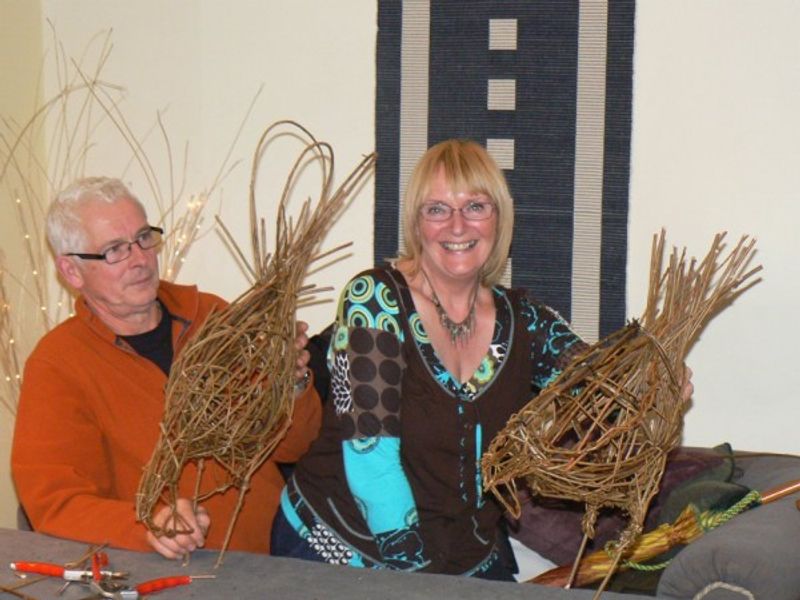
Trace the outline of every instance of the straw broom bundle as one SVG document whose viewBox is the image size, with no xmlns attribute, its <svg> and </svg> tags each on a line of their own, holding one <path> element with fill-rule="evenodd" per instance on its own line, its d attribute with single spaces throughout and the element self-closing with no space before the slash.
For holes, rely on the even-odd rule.
<svg viewBox="0 0 800 600">
<path fill-rule="evenodd" d="M 636 567 L 638 563 L 644 563 L 662 555 L 674 547 L 691 543 L 709 531 L 728 521 L 745 510 L 757 506 L 767 504 L 800 491 L 800 480 L 795 480 L 763 492 L 751 491 L 733 506 L 726 510 L 708 510 L 701 512 L 692 504 L 687 505 L 672 523 L 665 523 L 638 537 L 624 556 L 624 562 L 619 565 L 617 571 Z M 580 587 L 599 581 L 607 575 L 613 563 L 613 547 L 595 551 L 581 560 L 573 582 L 574 586 Z M 573 567 L 568 565 L 549 570 L 533 578 L 529 582 L 553 586 L 563 586 L 568 583 Z M 663 568 L 667 563 L 663 563 L 655 568 Z"/>
<path fill-rule="evenodd" d="M 331 190 L 333 151 L 327 143 L 317 141 L 305 128 L 291 121 L 279 121 L 266 129 L 259 142 L 253 161 L 250 189 L 251 240 L 253 249 L 253 265 L 245 264 L 256 281 L 249 290 L 225 308 L 212 313 L 173 364 L 166 389 L 166 404 L 159 441 L 143 474 L 137 495 L 137 516 L 156 535 L 174 535 L 186 531 L 185 527 L 165 530 L 153 523 L 152 513 L 159 502 L 172 507 L 174 522 L 181 523 L 175 511 L 180 476 L 188 463 L 197 463 L 198 469 L 195 503 L 235 486 L 239 491 L 238 503 L 229 523 L 218 565 L 227 547 L 251 477 L 289 429 L 293 407 L 296 352 L 294 345 L 296 308 L 315 302 L 315 286 L 302 286 L 309 264 L 338 250 L 320 254 L 318 246 L 356 188 L 362 184 L 374 165 L 375 155 L 366 156 L 336 191 Z M 258 222 L 255 206 L 255 189 L 259 164 L 266 144 L 278 127 L 289 125 L 307 144 L 290 170 L 279 202 L 274 252 L 267 254 L 264 221 Z M 321 190 L 313 212 L 307 200 L 294 224 L 287 216 L 287 201 L 298 174 L 309 159 L 319 161 L 323 172 Z M 205 459 L 213 459 L 226 470 L 229 479 L 203 496 L 199 492 Z M 223 229 L 243 262 L 244 257 L 223 225 Z"/>
<path fill-rule="evenodd" d="M 686 405 L 681 396 L 685 357 L 705 324 L 716 314 L 756 282 L 750 278 L 762 267 L 748 269 L 755 243 L 744 236 L 726 258 L 721 258 L 725 233 L 716 235 L 704 261 L 687 260 L 685 251 L 673 250 L 666 271 L 662 272 L 665 233 L 653 239 L 648 300 L 641 320 L 630 323 L 577 357 L 561 375 L 510 420 L 504 429 L 495 437 L 481 463 L 485 484 L 512 515 L 519 516 L 518 481 L 523 481 L 537 495 L 585 502 L 586 510 L 582 524 L 584 539 L 576 561 L 576 568 L 588 538 L 593 537 L 596 518 L 601 507 L 618 507 L 629 515 L 629 524 L 619 537 L 614 564 L 597 592 L 599 596 L 622 556 L 640 534 L 649 502 L 658 490 L 667 455 L 679 442 Z"/>
</svg>

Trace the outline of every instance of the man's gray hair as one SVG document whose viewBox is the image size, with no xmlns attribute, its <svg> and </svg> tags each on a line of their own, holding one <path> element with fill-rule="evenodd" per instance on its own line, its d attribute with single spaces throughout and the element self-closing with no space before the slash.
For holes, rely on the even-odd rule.
<svg viewBox="0 0 800 600">
<path fill-rule="evenodd" d="M 86 252 L 87 237 L 80 213 L 83 206 L 93 201 L 100 201 L 112 204 L 123 199 L 129 199 L 136 203 L 146 216 L 146 211 L 141 203 L 119 179 L 104 177 L 87 177 L 75 181 L 57 194 L 50 204 L 46 219 L 46 231 L 49 243 L 56 256 L 72 252 Z"/>
</svg>

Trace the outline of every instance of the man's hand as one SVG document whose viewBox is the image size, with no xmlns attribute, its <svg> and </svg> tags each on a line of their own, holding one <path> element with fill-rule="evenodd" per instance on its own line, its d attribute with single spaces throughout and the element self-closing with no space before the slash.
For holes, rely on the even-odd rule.
<svg viewBox="0 0 800 600">
<path fill-rule="evenodd" d="M 181 497 L 176 504 L 176 515 L 173 519 L 171 507 L 166 506 L 161 508 L 153 518 L 154 523 L 161 529 L 171 529 L 190 532 L 177 534 L 173 537 L 162 535 L 157 537 L 151 532 L 147 531 L 147 541 L 158 553 L 169 559 L 182 559 L 197 548 L 202 548 L 205 543 L 205 537 L 211 522 L 209 515 L 205 508 L 201 506 L 194 511 L 190 500 Z"/>
<path fill-rule="evenodd" d="M 310 355 L 309 351 L 305 349 L 309 339 L 306 333 L 308 329 L 308 324 L 303 321 L 296 321 L 296 330 L 295 347 L 298 352 L 297 357 L 295 375 L 297 388 L 304 389 L 308 382 L 308 364 L 310 359 Z"/>
</svg>

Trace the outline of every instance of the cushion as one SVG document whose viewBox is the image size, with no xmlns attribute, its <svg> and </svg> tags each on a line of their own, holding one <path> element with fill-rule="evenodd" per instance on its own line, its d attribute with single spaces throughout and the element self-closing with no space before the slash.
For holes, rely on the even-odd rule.
<svg viewBox="0 0 800 600">
<path fill-rule="evenodd" d="M 532 500 L 526 490 L 519 491 L 522 510 L 520 519 L 510 519 L 510 535 L 539 554 L 560 565 L 572 564 L 579 549 L 582 538 L 581 522 L 584 512 L 584 506 L 578 503 L 537 497 Z M 733 463 L 728 459 L 730 448 L 724 445 L 714 449 L 681 447 L 676 449 L 670 454 L 661 483 L 660 491 L 651 503 L 645 523 L 645 531 L 653 529 L 661 522 L 662 508 L 674 491 L 686 483 L 700 479 L 728 480 L 733 475 Z M 587 553 L 603 547 L 609 540 L 615 540 L 627 521 L 620 511 L 608 509 L 602 511 L 597 521 L 595 538 L 589 542 Z"/>
<path fill-rule="evenodd" d="M 657 597 L 700 600 L 743 600 L 747 599 L 796 600 L 800 597 L 800 512 L 796 505 L 798 493 L 779 500 L 750 509 L 717 528 L 710 531 L 683 549 L 665 570 L 657 588 Z M 800 479 L 800 457 L 762 454 L 736 455 L 736 471 L 734 481 L 763 493 L 769 489 Z"/>
</svg>

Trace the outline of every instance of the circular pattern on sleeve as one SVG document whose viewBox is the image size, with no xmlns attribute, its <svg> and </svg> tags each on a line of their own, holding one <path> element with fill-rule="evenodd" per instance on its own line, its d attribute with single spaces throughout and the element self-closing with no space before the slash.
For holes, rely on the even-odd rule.
<svg viewBox="0 0 800 600">
<path fill-rule="evenodd" d="M 401 389 L 403 372 L 405 367 L 400 342 L 396 336 L 388 332 L 374 329 L 360 328 L 350 328 L 348 337 L 349 344 L 346 350 L 352 393 L 352 409 L 349 413 L 341 415 L 341 419 L 349 419 L 353 422 L 345 424 L 343 431 L 351 434 L 354 438 L 381 436 L 399 437 L 400 431 Z"/>
</svg>

